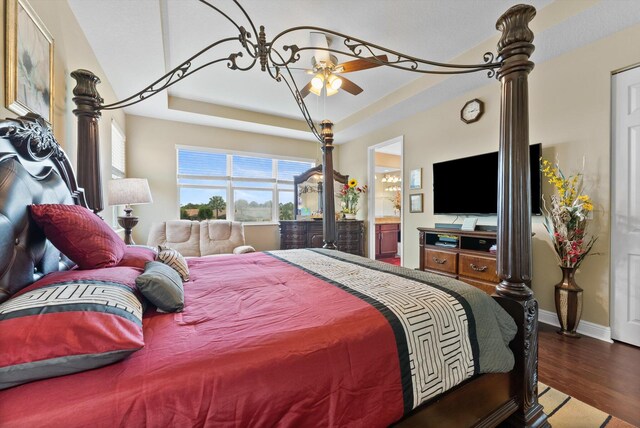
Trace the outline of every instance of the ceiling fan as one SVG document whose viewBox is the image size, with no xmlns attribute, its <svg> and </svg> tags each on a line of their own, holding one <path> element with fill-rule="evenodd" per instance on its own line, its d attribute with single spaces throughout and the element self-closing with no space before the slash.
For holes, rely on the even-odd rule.
<svg viewBox="0 0 640 428">
<path fill-rule="evenodd" d="M 340 88 L 353 95 L 357 95 L 364 91 L 362 88 L 350 80 L 339 74 L 359 71 L 380 66 L 388 60 L 386 55 L 373 56 L 365 59 L 358 59 L 342 63 L 338 63 L 337 57 L 327 51 L 330 44 L 330 40 L 324 33 L 318 32 L 310 32 L 311 45 L 318 48 L 311 59 L 312 63 L 312 68 L 306 72 L 315 76 L 300 90 L 300 94 L 305 97 L 310 93 L 320 96 L 324 90 L 327 96 L 331 96 L 337 93 Z"/>
</svg>

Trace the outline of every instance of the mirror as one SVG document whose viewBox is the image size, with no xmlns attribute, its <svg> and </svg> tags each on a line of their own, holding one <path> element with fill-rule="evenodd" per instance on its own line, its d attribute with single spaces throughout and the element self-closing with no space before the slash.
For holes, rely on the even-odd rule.
<svg viewBox="0 0 640 428">
<path fill-rule="evenodd" d="M 323 205 L 323 187 L 322 164 L 310 169 L 299 175 L 294 177 L 294 191 L 296 196 L 294 204 L 295 220 L 314 219 L 322 219 Z M 334 170 L 334 191 L 337 192 L 340 187 L 348 182 L 348 175 L 343 175 Z M 334 196 L 336 213 L 340 211 L 340 199 Z"/>
</svg>

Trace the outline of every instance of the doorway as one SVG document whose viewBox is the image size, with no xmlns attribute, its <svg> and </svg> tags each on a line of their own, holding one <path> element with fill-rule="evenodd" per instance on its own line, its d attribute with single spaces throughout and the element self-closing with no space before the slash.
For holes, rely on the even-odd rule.
<svg viewBox="0 0 640 428">
<path fill-rule="evenodd" d="M 368 252 L 369 258 L 396 265 L 402 265 L 402 219 L 403 209 L 402 205 L 403 197 L 403 137 L 401 136 L 369 147 L 368 153 L 368 174 L 370 186 L 368 197 Z"/>
<path fill-rule="evenodd" d="M 612 75 L 612 139 L 611 162 L 611 280 L 611 338 L 640 347 L 640 66 Z"/>
</svg>

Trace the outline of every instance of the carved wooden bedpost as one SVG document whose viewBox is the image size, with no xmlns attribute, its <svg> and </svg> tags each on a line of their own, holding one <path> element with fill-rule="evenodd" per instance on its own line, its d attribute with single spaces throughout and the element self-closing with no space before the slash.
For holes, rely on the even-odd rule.
<svg viewBox="0 0 640 428">
<path fill-rule="evenodd" d="M 100 156 L 99 125 L 98 121 L 101 115 L 100 108 L 103 101 L 95 87 L 101 81 L 96 75 L 87 70 L 79 69 L 70 74 L 77 82 L 73 92 L 74 96 L 73 100 L 77 107 L 73 112 L 78 118 L 77 136 L 78 140 L 77 161 L 77 178 L 79 186 L 83 188 L 89 208 L 97 213 L 103 210 L 102 186 Z"/>
<path fill-rule="evenodd" d="M 332 132 L 333 123 L 327 119 L 321 122 L 321 128 L 323 159 L 323 165 L 322 169 L 323 177 L 323 195 L 324 199 L 323 206 L 323 229 L 324 243 L 323 248 L 330 249 L 337 249 L 335 242 L 336 240 L 336 230 L 335 207 L 333 163 L 332 155 L 333 149 L 333 130 Z"/>
<path fill-rule="evenodd" d="M 533 40 L 534 36 L 528 25 L 537 12 L 530 5 L 516 5 L 503 14 L 497 21 L 496 28 L 503 32 L 498 44 L 499 59 L 502 65 L 498 70 L 498 77 L 501 82 L 501 102 L 498 201 L 498 241 L 497 270 L 501 281 L 496 290 L 498 302 L 513 315 L 518 325 L 518 333 L 512 344 L 513 352 L 524 353 L 517 359 L 515 370 L 518 374 L 515 387 L 518 393 L 518 409 L 508 421 L 515 426 L 534 427 L 548 426 L 547 418 L 537 398 L 537 380 L 538 346 L 537 339 L 538 307 L 530 287 L 532 266 L 529 141 L 528 96 L 528 75 L 535 65 L 528 59 L 534 50 Z"/>
</svg>

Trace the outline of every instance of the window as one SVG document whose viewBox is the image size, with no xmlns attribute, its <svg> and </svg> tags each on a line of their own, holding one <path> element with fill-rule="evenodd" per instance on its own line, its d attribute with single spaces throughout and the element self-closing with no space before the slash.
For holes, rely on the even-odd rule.
<svg viewBox="0 0 640 428">
<path fill-rule="evenodd" d="M 112 168 L 111 179 L 125 178 L 126 174 L 126 140 L 123 132 L 116 122 L 112 120 L 111 127 L 111 162 Z M 117 218 L 121 213 L 121 207 L 113 206 L 112 209 L 112 228 L 120 228 L 117 222 Z"/>
<path fill-rule="evenodd" d="M 177 178 L 180 202 L 180 218 L 197 220 L 212 219 L 227 219 L 245 222 L 270 222 L 280 220 L 292 220 L 294 207 L 293 178 L 315 165 L 313 161 L 275 158 L 247 153 L 232 153 L 214 150 L 178 147 L 177 151 L 178 163 L 178 174 Z"/>
</svg>

